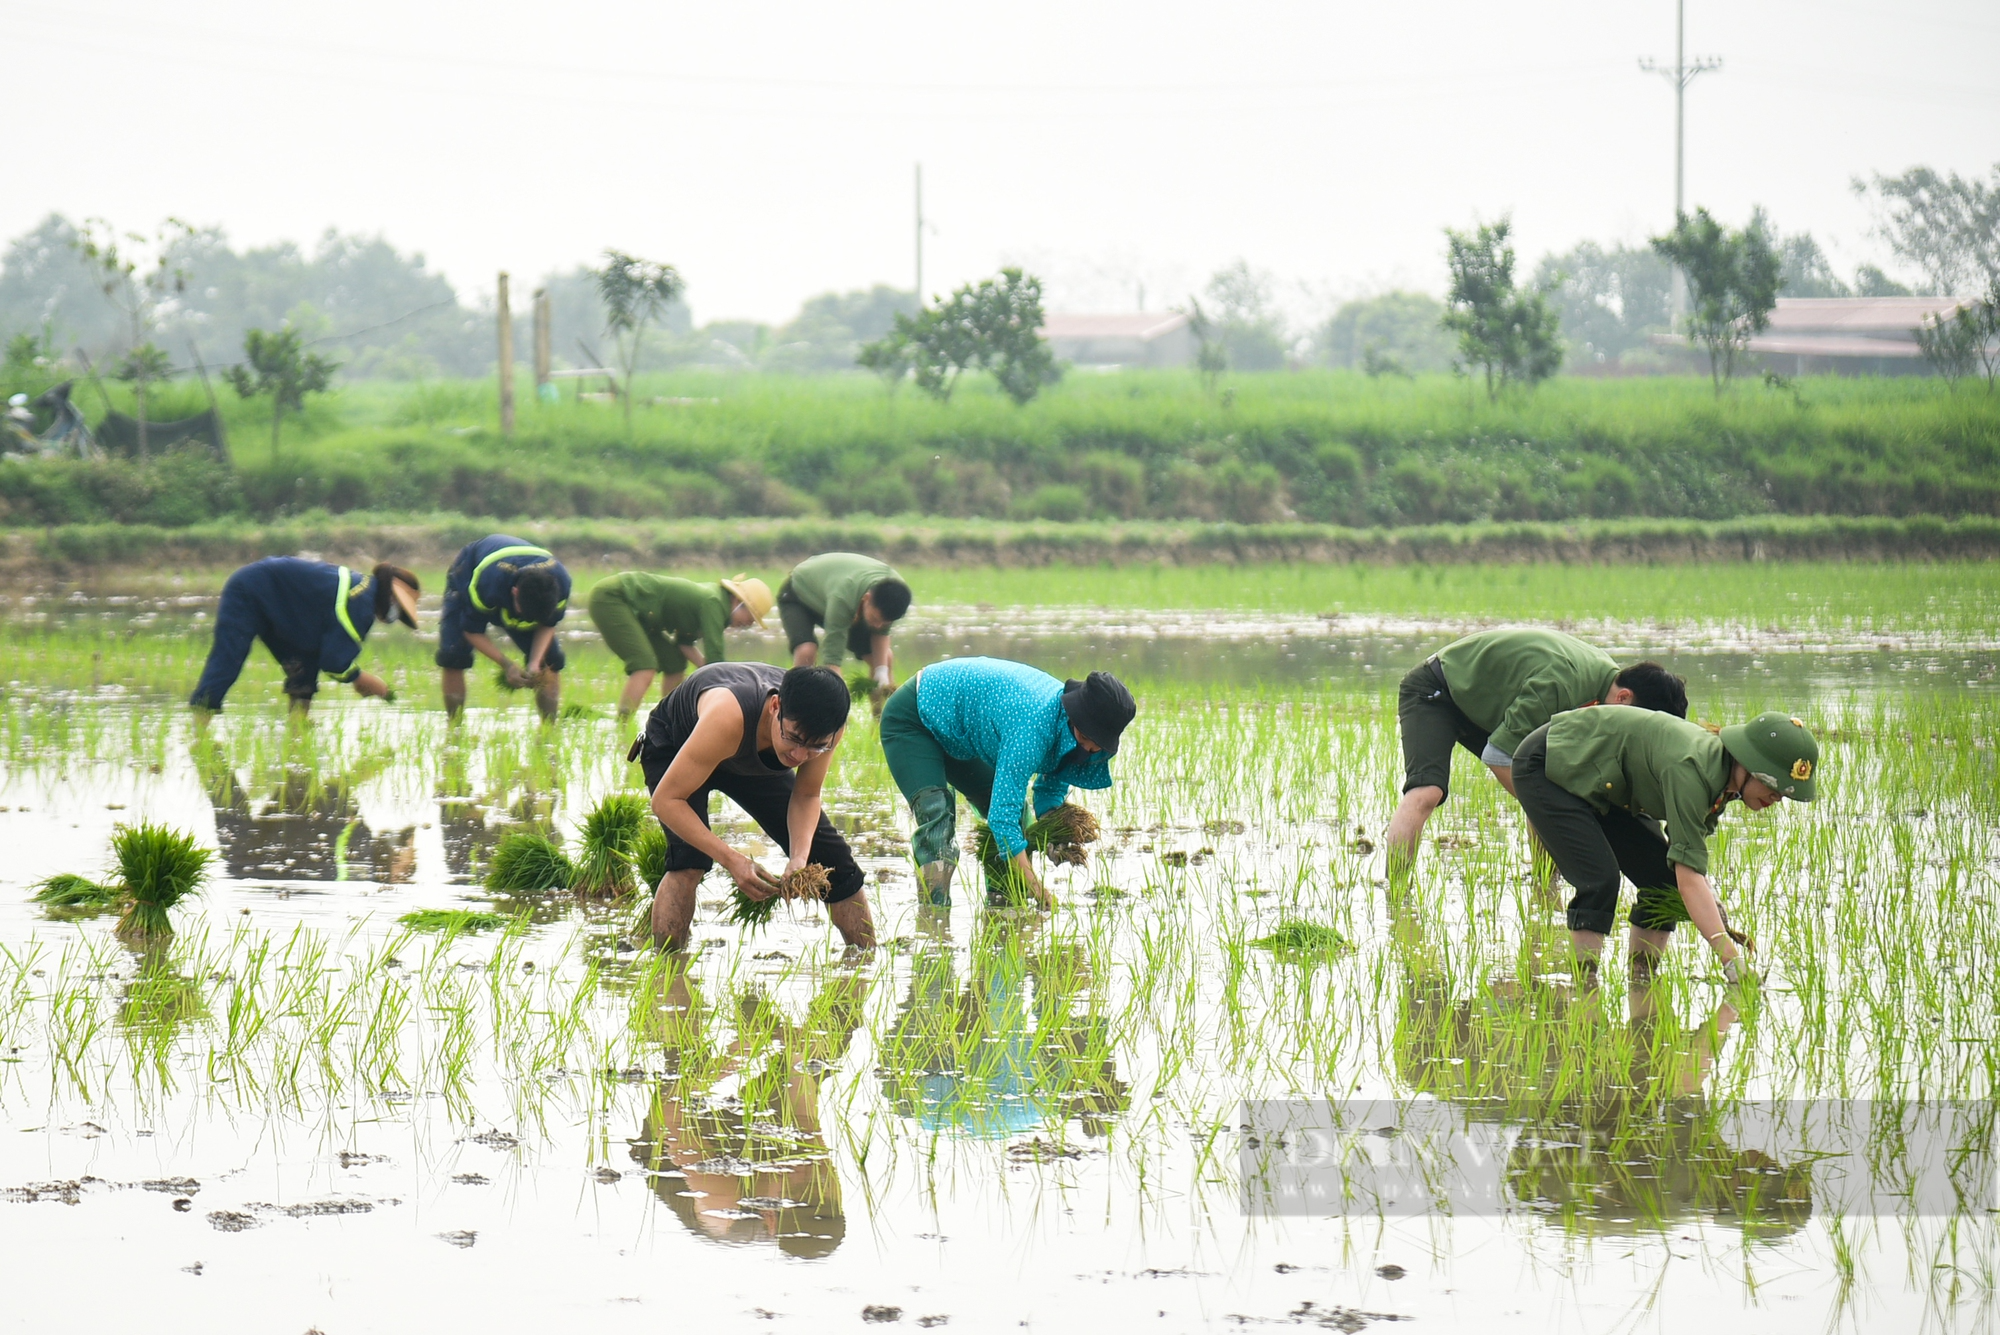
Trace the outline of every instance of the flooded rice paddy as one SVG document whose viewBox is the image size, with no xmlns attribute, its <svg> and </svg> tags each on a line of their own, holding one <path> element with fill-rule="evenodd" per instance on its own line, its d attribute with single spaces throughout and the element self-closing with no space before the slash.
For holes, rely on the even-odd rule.
<svg viewBox="0 0 2000 1335">
<path fill-rule="evenodd" d="M 906 670 L 943 654 L 1004 653 L 1070 676 L 1101 665 L 1129 674 L 1142 704 L 1107 793 L 1087 797 L 1108 833 L 1088 867 L 1052 869 L 1053 915 L 984 909 L 919 914 L 900 807 L 865 717 L 841 748 L 828 803 L 866 867 L 883 947 L 849 953 L 810 907 L 754 932 L 729 924 L 725 880 L 709 880 L 688 959 L 649 949 L 642 901 L 494 895 L 480 887 L 495 842 L 524 823 L 575 836 L 592 803 L 640 783 L 611 710 L 618 670 L 579 627 L 559 726 L 478 679 L 466 727 L 446 728 L 425 646 L 404 636 L 374 647 L 403 696 L 389 708 L 326 689 L 307 727 L 284 718 L 275 667 L 259 656 L 205 742 L 179 707 L 205 652 L 202 596 L 17 600 L 6 608 L 0 754 L 0 1226 L 14 1327 L 338 1331 L 699 1321 L 770 1328 L 1521 1330 L 1991 1329 L 2000 1306 L 1991 1119 L 2000 1051 L 2000 783 L 1995 766 L 2000 626 L 1939 628 L 1910 605 L 1827 625 L 1806 614 L 1688 621 L 1655 604 L 1574 626 L 1620 653 L 1660 656 L 1689 677 L 1697 716 L 1720 721 L 1771 705 L 1801 712 L 1827 743 L 1818 804 L 1724 818 L 1715 861 L 1720 895 L 1760 943 L 1761 991 L 1728 990 L 1688 932 L 1650 978 L 1614 964 L 1594 990 L 1573 977 L 1559 898 L 1535 882 L 1517 809 L 1466 756 L 1409 893 L 1391 895 L 1375 845 L 1400 786 L 1392 692 L 1403 670 L 1474 622 L 1403 601 L 1324 616 L 955 605 L 921 612 L 901 637 Z M 115 826 L 145 818 L 192 831 L 218 858 L 168 944 L 129 950 L 105 916 L 32 904 L 32 886 L 55 872 L 104 873 Z M 399 921 L 423 908 L 495 914 L 440 933 Z M 761 842 L 719 802 L 724 837 Z M 776 659 L 780 643 L 750 636 L 736 652 Z"/>
</svg>

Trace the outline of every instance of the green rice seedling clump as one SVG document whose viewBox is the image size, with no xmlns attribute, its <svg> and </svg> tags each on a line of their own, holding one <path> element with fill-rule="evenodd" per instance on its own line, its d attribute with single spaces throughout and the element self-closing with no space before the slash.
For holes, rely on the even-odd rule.
<svg viewBox="0 0 2000 1335">
<path fill-rule="evenodd" d="M 1657 887 L 1638 890 L 1632 912 L 1634 920 L 1649 923 L 1691 923 L 1692 919 L 1677 888 L 1667 887 Z M 1718 900 L 1718 909 L 1722 916 L 1724 930 L 1738 945 L 1754 950 L 1754 941 L 1748 934 L 1735 928 L 1729 920 L 1726 908 Z"/>
<path fill-rule="evenodd" d="M 168 912 L 184 898 L 196 892 L 206 880 L 212 851 L 199 846 L 191 835 L 149 822 L 119 827 L 112 838 L 113 854 L 128 898 L 117 928 L 121 933 L 142 937 L 167 935 L 173 931 Z"/>
<path fill-rule="evenodd" d="M 650 804 L 644 795 L 633 793 L 615 793 L 603 798 L 586 817 L 582 828 L 580 852 L 568 887 L 580 894 L 613 896 L 630 893 L 635 885 L 633 860 L 640 838 L 651 818 Z"/>
<path fill-rule="evenodd" d="M 642 888 L 649 890 L 656 888 L 665 875 L 668 844 L 665 830 L 656 820 L 642 827 L 636 840 L 631 857 L 633 870 Z"/>
<path fill-rule="evenodd" d="M 573 866 L 557 840 L 545 833 L 533 830 L 513 830 L 504 835 L 496 847 L 484 883 L 487 889 L 501 891 L 537 891 L 569 887 L 573 877 Z"/>
<path fill-rule="evenodd" d="M 1343 934 L 1333 927 L 1303 919 L 1283 919 L 1270 934 L 1248 942 L 1251 946 L 1283 954 L 1306 955 L 1329 955 L 1343 953 L 1353 949 L 1353 945 Z"/>
<path fill-rule="evenodd" d="M 415 931 L 455 934 L 499 929 L 506 926 L 509 920 L 501 915 L 483 911 L 452 909 L 421 909 L 402 915 L 397 921 L 403 926 Z"/>
<path fill-rule="evenodd" d="M 116 907 L 124 892 L 123 886 L 101 883 L 78 874 L 59 873 L 36 884 L 33 900 L 50 908 L 84 910 L 109 910 Z"/>
</svg>

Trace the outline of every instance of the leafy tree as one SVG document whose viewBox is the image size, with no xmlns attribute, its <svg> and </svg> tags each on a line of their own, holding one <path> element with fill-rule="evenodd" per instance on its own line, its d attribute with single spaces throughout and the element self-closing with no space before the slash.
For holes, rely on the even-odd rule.
<svg viewBox="0 0 2000 1335">
<path fill-rule="evenodd" d="M 673 266 L 647 260 L 613 249 L 604 251 L 604 266 L 593 274 L 606 317 L 606 329 L 618 346 L 624 378 L 624 409 L 628 436 L 632 431 L 633 379 L 647 326 L 662 320 L 669 308 L 685 291 L 685 282 Z"/>
<path fill-rule="evenodd" d="M 881 338 L 892 331 L 897 314 L 913 314 L 920 308 L 914 292 L 877 284 L 872 290 L 847 293 L 826 293 L 806 300 L 796 318 L 775 332 L 765 363 L 771 370 L 832 371 L 857 364 L 862 345 Z"/>
<path fill-rule="evenodd" d="M 1655 249 L 1685 272 L 1692 301 L 1686 332 L 1690 343 L 1706 347 L 1715 391 L 1719 397 L 1722 383 L 1733 375 L 1735 359 L 1753 334 L 1767 327 L 1782 281 L 1780 260 L 1759 220 L 1739 231 L 1726 228 L 1701 207 L 1692 216 L 1682 214 L 1671 232 L 1651 239 Z"/>
<path fill-rule="evenodd" d="M 2000 374 L 2000 279 L 1994 279 L 1983 297 L 1962 303 L 1951 314 L 1932 313 L 1914 331 L 1925 356 L 1954 391 L 1958 381 L 1976 370 L 1983 374 L 1991 393 Z"/>
<path fill-rule="evenodd" d="M 1857 194 L 1874 193 L 1883 212 L 1877 233 L 1889 242 L 1894 254 L 1923 271 L 1931 291 L 1941 296 L 1978 291 L 2000 278 L 2000 164 L 1995 165 L 1990 183 L 1977 178 L 1963 179 L 1955 172 L 1943 175 L 1926 166 L 1913 167 L 1896 178 L 1876 174 L 1871 182 L 1853 181 Z"/>
<path fill-rule="evenodd" d="M 1222 376 L 1229 368 L 1229 355 L 1215 322 L 1205 311 L 1198 299 L 1190 296 L 1188 313 L 1191 330 L 1197 341 L 1196 368 L 1207 392 L 1214 394 Z"/>
<path fill-rule="evenodd" d="M 1914 294 L 1908 286 L 1891 278 L 1879 267 L 1871 265 L 1862 265 L 1857 268 L 1854 286 L 1856 297 L 1880 297 L 1909 296 Z"/>
<path fill-rule="evenodd" d="M 1541 290 L 1518 290 L 1514 281 L 1515 253 L 1510 241 L 1511 219 L 1504 217 L 1494 224 L 1480 224 L 1472 233 L 1446 228 L 1451 282 L 1441 326 L 1457 334 L 1462 363 L 1482 367 L 1490 400 L 1509 382 L 1531 386 L 1556 373 L 1563 355 L 1559 318 Z"/>
<path fill-rule="evenodd" d="M 1018 405 L 1024 405 L 1061 376 L 1040 329 L 1044 321 L 1040 280 L 1009 267 L 997 278 L 961 286 L 946 300 L 914 315 L 896 314 L 894 327 L 885 337 L 862 348 L 856 362 L 881 374 L 893 385 L 908 367 L 920 389 L 942 402 L 949 402 L 959 377 L 967 370 L 984 369 L 993 374 L 1003 392 Z"/>
<path fill-rule="evenodd" d="M 1608 247 L 1586 240 L 1565 253 L 1545 257 L 1536 268 L 1535 284 L 1555 305 L 1572 364 L 1592 365 L 1617 364 L 1626 354 L 1647 346 L 1650 334 L 1670 327 L 1671 267 L 1648 247 L 1632 248 L 1621 243 Z"/>
<path fill-rule="evenodd" d="M 1330 365 L 1343 368 L 1361 367 L 1373 374 L 1404 374 L 1449 369 L 1454 342 L 1439 326 L 1445 308 L 1435 297 L 1418 292 L 1393 291 L 1343 303 L 1318 333 L 1315 340 Z"/>
<path fill-rule="evenodd" d="M 275 460 L 279 448 L 282 417 L 286 411 L 302 411 L 306 395 L 327 391 L 338 364 L 305 350 L 299 330 L 287 327 L 276 331 L 248 330 L 244 342 L 245 362 L 227 368 L 223 374 L 242 399 L 268 394 L 272 396 L 272 455 Z"/>
<path fill-rule="evenodd" d="M 179 219 L 169 218 L 150 236 L 136 232 L 118 233 L 103 219 L 89 219 L 72 240 L 79 254 L 96 270 L 101 291 L 129 322 L 129 353 L 119 372 L 134 385 L 140 457 L 149 454 L 147 400 L 149 383 L 166 375 L 165 359 L 149 341 L 163 309 L 187 288 L 187 272 L 174 253 L 176 244 L 193 235 L 193 229 Z"/>
<path fill-rule="evenodd" d="M 1287 347 L 1283 321 L 1277 309 L 1269 275 L 1254 270 L 1242 258 L 1212 275 L 1205 292 L 1215 312 L 1213 319 L 1215 333 L 1226 350 L 1230 366 L 1243 372 L 1282 369 Z"/>
</svg>

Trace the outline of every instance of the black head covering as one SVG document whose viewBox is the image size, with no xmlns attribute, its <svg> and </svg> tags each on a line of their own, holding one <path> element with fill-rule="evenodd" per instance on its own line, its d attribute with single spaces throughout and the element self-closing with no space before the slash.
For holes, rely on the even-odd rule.
<svg viewBox="0 0 2000 1335">
<path fill-rule="evenodd" d="M 1130 692 L 1118 678 L 1106 672 L 1092 671 L 1084 681 L 1066 680 L 1062 703 L 1069 720 L 1078 733 L 1100 747 L 1107 756 L 1117 753 L 1121 733 L 1136 715 L 1136 705 Z"/>
</svg>

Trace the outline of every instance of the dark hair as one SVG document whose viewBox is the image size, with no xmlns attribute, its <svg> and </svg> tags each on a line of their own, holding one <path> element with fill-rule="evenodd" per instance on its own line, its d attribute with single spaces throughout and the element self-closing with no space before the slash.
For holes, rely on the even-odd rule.
<svg viewBox="0 0 2000 1335">
<path fill-rule="evenodd" d="M 421 593 L 421 585 L 416 575 L 408 570 L 388 563 L 377 563 L 371 572 L 374 580 L 373 597 L 374 617 L 378 622 L 389 624 L 401 618 L 401 609 L 394 599 L 391 581 L 400 580 L 409 586 L 414 593 Z"/>
<path fill-rule="evenodd" d="M 517 574 L 514 584 L 519 612 L 525 618 L 539 625 L 552 626 L 559 620 L 563 598 L 555 567 L 552 563 L 545 562 L 529 567 Z"/>
<path fill-rule="evenodd" d="M 890 622 L 897 621 L 907 613 L 912 600 L 912 593 L 908 585 L 899 578 L 891 577 L 884 579 L 870 587 L 868 593 L 876 609 Z"/>
<path fill-rule="evenodd" d="M 839 672 L 828 666 L 793 667 L 784 673 L 778 692 L 780 718 L 792 723 L 805 741 L 820 742 L 840 731 L 847 721 L 852 697 L 849 687 Z"/>
<path fill-rule="evenodd" d="M 1668 714 L 1685 720 L 1689 707 L 1685 679 L 1671 672 L 1659 663 L 1648 660 L 1633 664 L 1620 671 L 1614 679 L 1614 685 L 1630 690 L 1634 695 L 1633 706 Z"/>
</svg>

